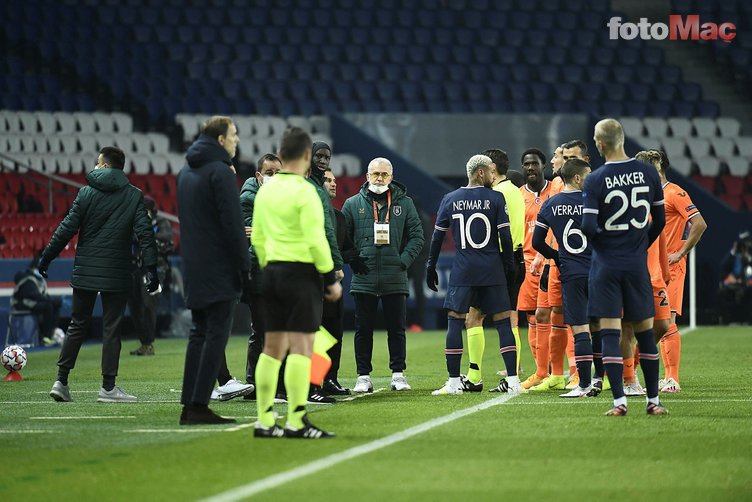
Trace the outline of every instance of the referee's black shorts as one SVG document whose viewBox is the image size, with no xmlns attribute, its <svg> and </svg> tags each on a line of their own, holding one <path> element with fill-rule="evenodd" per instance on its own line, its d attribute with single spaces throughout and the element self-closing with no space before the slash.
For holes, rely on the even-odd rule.
<svg viewBox="0 0 752 502">
<path fill-rule="evenodd" d="M 265 267 L 262 279 L 262 292 L 264 299 L 267 332 L 282 331 L 289 331 L 311 333 L 318 331 L 321 323 L 323 304 L 323 279 L 313 264 L 292 262 L 271 262 Z"/>
</svg>

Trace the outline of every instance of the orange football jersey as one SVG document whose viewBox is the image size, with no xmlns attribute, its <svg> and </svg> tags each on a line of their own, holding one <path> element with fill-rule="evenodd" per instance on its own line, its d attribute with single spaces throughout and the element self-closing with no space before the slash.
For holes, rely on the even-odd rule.
<svg viewBox="0 0 752 502">
<path fill-rule="evenodd" d="M 700 213 L 687 193 L 677 185 L 668 181 L 663 187 L 664 193 L 664 204 L 666 216 L 666 224 L 662 233 L 666 235 L 667 240 L 666 245 L 669 254 L 676 252 L 682 247 L 682 241 L 686 240 L 689 220 Z"/>
<path fill-rule="evenodd" d="M 534 192 L 528 188 L 527 183 L 520 188 L 525 204 L 525 233 L 523 245 L 523 250 L 526 263 L 528 266 L 535 257 L 537 253 L 532 246 L 532 238 L 538 213 L 542 204 L 551 197 L 551 182 L 546 180 L 541 192 Z"/>
</svg>

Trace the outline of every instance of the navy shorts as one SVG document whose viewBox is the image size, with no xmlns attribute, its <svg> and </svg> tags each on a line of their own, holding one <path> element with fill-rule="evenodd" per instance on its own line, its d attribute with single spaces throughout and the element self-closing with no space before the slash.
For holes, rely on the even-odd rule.
<svg viewBox="0 0 752 502">
<path fill-rule="evenodd" d="M 447 292 L 444 302 L 444 308 L 458 313 L 467 313 L 471 306 L 479 310 L 484 314 L 489 315 L 511 310 L 509 296 L 506 285 L 494 285 L 490 286 L 449 286 Z"/>
<path fill-rule="evenodd" d="M 560 283 L 562 287 L 563 307 L 563 313 L 564 323 L 571 326 L 575 326 L 588 324 L 590 320 L 588 316 L 588 290 L 589 286 L 587 277 L 580 277 Z"/>
<path fill-rule="evenodd" d="M 595 259 L 591 266 L 589 277 L 588 306 L 588 316 L 596 318 L 622 318 L 627 321 L 635 322 L 654 317 L 655 313 L 653 298 L 653 292 L 647 264 L 628 271 L 617 270 L 599 264 Z"/>
</svg>

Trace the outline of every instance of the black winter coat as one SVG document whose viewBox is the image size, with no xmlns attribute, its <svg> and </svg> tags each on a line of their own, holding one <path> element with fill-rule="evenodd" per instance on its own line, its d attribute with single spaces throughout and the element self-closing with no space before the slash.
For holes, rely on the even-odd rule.
<svg viewBox="0 0 752 502">
<path fill-rule="evenodd" d="M 157 262 L 157 251 L 153 231 L 146 212 L 143 194 L 139 189 L 130 185 L 124 171 L 114 168 L 100 168 L 92 171 L 86 175 L 87 186 L 80 189 L 72 207 L 55 232 L 48 246 L 43 252 L 43 257 L 48 263 L 59 255 L 75 234 L 79 234 L 71 281 L 71 287 L 79 289 L 109 292 L 122 292 L 130 290 L 132 265 L 131 243 L 134 232 L 141 248 L 145 267 L 155 266 Z"/>
<path fill-rule="evenodd" d="M 186 307 L 193 309 L 203 308 L 213 303 L 240 298 L 242 288 L 241 272 L 247 273 L 250 269 L 250 261 L 234 172 L 230 169 L 231 160 L 224 148 L 213 138 L 202 135 L 189 147 L 186 157 L 187 163 L 178 174 L 177 183 L 178 206 L 181 225 L 181 252 L 183 260 Z"/>
</svg>

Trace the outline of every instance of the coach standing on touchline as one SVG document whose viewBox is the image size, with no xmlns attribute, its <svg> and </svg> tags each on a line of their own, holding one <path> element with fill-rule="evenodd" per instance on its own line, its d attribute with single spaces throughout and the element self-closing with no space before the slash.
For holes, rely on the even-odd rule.
<svg viewBox="0 0 752 502">
<path fill-rule="evenodd" d="M 250 280 L 250 259 L 236 183 L 236 178 L 231 159 L 235 156 L 238 142 L 237 129 L 230 117 L 214 116 L 206 121 L 199 137 L 189 148 L 186 156 L 187 162 L 178 175 L 177 184 L 179 214 L 180 218 L 186 306 L 191 309 L 193 325 L 187 346 L 181 401 L 184 407 L 180 419 L 180 425 L 230 423 L 236 420 L 221 417 L 210 410 L 208 405 L 214 382 L 217 377 L 232 324 L 234 311 L 243 289 Z"/>
</svg>

